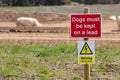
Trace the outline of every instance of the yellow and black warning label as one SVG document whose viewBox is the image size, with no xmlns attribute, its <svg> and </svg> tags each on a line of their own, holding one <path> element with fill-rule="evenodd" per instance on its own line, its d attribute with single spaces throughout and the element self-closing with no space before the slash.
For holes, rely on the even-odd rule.
<svg viewBox="0 0 120 80">
<path fill-rule="evenodd" d="M 80 53 L 82 55 L 84 55 L 93 54 L 87 42 L 86 41 Z"/>
<path fill-rule="evenodd" d="M 79 63 L 82 64 L 94 64 L 95 62 L 95 60 L 94 56 L 79 56 Z"/>
</svg>

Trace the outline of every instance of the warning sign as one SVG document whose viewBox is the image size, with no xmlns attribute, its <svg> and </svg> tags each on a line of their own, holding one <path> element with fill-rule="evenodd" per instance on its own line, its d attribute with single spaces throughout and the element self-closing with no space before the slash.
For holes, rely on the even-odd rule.
<svg viewBox="0 0 120 80">
<path fill-rule="evenodd" d="M 93 54 L 88 44 L 87 43 L 86 41 L 80 53 L 81 54 L 85 55 L 88 54 Z"/>
<path fill-rule="evenodd" d="M 82 64 L 87 64 L 85 63 L 90 64 L 96 63 L 95 62 L 94 58 L 95 60 L 94 56 L 80 56 L 79 58 L 79 62 Z"/>
<path fill-rule="evenodd" d="M 90 64 L 94 64 L 95 62 L 95 58 L 94 45 L 94 41 L 79 41 L 78 44 L 78 63 L 83 64 L 87 64 L 85 63 Z"/>
</svg>

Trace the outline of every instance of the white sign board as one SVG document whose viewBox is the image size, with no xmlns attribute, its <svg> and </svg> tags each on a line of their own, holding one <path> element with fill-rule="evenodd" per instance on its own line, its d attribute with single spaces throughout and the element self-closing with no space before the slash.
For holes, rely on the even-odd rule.
<svg viewBox="0 0 120 80">
<path fill-rule="evenodd" d="M 95 49 L 94 42 L 95 41 L 79 41 L 78 44 L 78 63 L 83 64 L 94 64 L 95 62 L 95 51 L 94 47 Z"/>
</svg>

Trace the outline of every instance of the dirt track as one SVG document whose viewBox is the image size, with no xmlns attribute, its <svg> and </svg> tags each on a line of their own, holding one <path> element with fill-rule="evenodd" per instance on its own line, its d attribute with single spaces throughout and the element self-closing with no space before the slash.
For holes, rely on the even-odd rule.
<svg viewBox="0 0 120 80">
<path fill-rule="evenodd" d="M 58 33 L 60 34 L 56 33 L 0 33 L 0 39 L 46 39 L 44 38 L 49 39 L 61 39 L 63 38 L 67 40 L 68 38 L 69 36 L 70 38 L 70 31 L 69 33 L 70 27 L 70 23 L 67 21 L 65 21 L 61 23 L 46 24 L 48 23 L 44 24 L 44 26 L 54 27 L 52 26 L 63 27 L 65 26 L 68 27 L 68 33 Z M 109 40 L 119 40 L 120 38 L 119 39 L 120 33 L 117 31 L 114 30 L 118 30 L 116 22 L 111 20 L 103 20 L 102 29 L 102 37 L 97 39 L 99 39 L 99 40 L 103 39 L 107 40 L 111 39 Z M 15 23 L 13 22 L 2 22 L 1 21 L 0 26 L 14 26 L 15 28 Z"/>
<path fill-rule="evenodd" d="M 37 13 L 30 13 L 32 14 L 28 13 L 14 12 L 9 11 L 8 10 L 9 14 L 4 15 L 4 13 L 7 11 L 3 11 L 4 12 L 0 12 L 1 19 L 0 26 L 5 26 L 9 27 L 10 26 L 15 27 L 15 19 L 20 16 L 25 16 L 25 15 L 33 17 L 38 18 L 39 22 L 40 20 L 41 22 L 44 26 L 51 27 L 55 26 L 58 27 L 65 27 L 65 26 L 69 28 L 70 28 L 70 23 L 68 15 L 64 14 L 59 14 L 43 13 L 45 14 Z M 60 41 L 64 43 L 63 41 L 74 41 L 82 39 L 83 38 L 75 39 L 70 39 L 70 32 L 66 33 L 0 33 L 0 39 L 3 40 L 11 39 L 14 40 L 12 39 L 18 40 L 16 39 L 20 40 L 27 39 L 34 40 L 47 41 L 51 40 L 56 41 Z M 103 17 L 102 20 L 102 37 L 100 38 L 92 38 L 90 39 L 99 40 L 120 40 L 120 32 L 116 31 L 113 30 L 118 30 L 117 25 L 117 23 L 116 22 L 111 20 L 107 17 Z M 7 17 L 11 15 L 12 14 L 14 14 L 14 16 L 10 17 L 12 18 Z M 2 17 L 3 15 L 5 16 L 3 17 Z M 40 17 L 42 18 L 39 18 Z M 69 32 L 69 29 L 68 30 Z"/>
<path fill-rule="evenodd" d="M 78 40 L 74 38 L 70 38 L 70 34 L 68 33 L 0 33 L 0 39 L 34 39 L 32 40 L 36 39 L 43 40 L 45 39 L 50 40 L 69 40 L 67 39 L 74 40 Z M 119 35 L 120 37 L 120 33 L 116 32 L 112 33 L 103 33 L 101 38 L 91 38 L 89 39 L 100 40 L 120 40 Z M 82 38 L 77 38 L 80 39 Z"/>
</svg>

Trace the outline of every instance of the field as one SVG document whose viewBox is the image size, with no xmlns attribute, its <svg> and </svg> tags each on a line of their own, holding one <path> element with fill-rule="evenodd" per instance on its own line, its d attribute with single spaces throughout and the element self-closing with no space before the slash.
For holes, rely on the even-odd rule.
<svg viewBox="0 0 120 80">
<path fill-rule="evenodd" d="M 0 27 L 16 27 L 15 22 L 18 17 L 23 16 L 33 17 L 39 20 L 40 23 L 44 25 L 44 27 L 67 27 L 69 32 L 65 33 L 23 33 L 0 32 L 0 80 L 83 80 L 83 65 L 78 64 L 77 59 L 77 41 L 80 40 L 84 40 L 81 38 L 75 39 L 71 39 L 70 36 L 70 31 L 69 33 L 70 26 L 69 15 L 72 13 L 83 13 L 84 6 L 85 7 L 89 7 L 91 11 L 91 13 L 101 13 L 102 15 L 102 37 L 100 38 L 90 38 L 90 40 L 95 40 L 95 45 L 96 63 L 92 65 L 91 66 L 91 80 L 120 80 L 120 59 L 120 35 L 119 31 L 115 31 L 118 30 L 118 29 L 116 21 L 113 21 L 108 18 L 112 15 L 119 15 L 120 11 L 119 7 L 120 7 L 119 3 L 118 5 L 93 5 L 65 6 L 50 6 L 28 7 L 0 7 Z"/>
<path fill-rule="evenodd" d="M 54 80 L 83 80 L 83 65 L 79 65 L 77 62 L 77 48 L 76 46 L 66 45 L 62 45 L 50 47 L 49 45 L 49 47 L 37 45 L 18 46 L 14 45 L 13 46 L 9 45 L 1 45 L 0 48 L 0 71 L 0 76 L 1 80 L 6 80 L 10 79 L 15 80 Z M 120 68 L 119 66 L 120 62 L 119 57 L 120 59 L 120 53 L 119 55 L 120 50 L 118 46 L 118 48 L 99 47 L 97 48 L 96 49 L 96 63 L 92 65 L 91 66 L 91 79 L 94 80 L 98 79 L 103 80 L 101 79 L 115 80 L 119 80 L 120 78 L 119 74 L 120 72 Z"/>
</svg>

